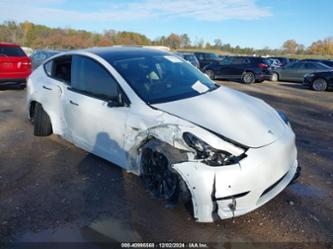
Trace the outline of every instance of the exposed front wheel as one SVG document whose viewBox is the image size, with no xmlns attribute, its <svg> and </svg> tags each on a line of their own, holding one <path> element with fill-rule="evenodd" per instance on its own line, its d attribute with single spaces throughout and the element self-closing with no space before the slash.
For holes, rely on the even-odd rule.
<svg viewBox="0 0 333 249">
<path fill-rule="evenodd" d="M 168 152 L 164 153 L 163 151 L 155 147 L 153 140 L 152 143 L 147 145 L 142 151 L 141 158 L 141 177 L 143 181 L 145 187 L 151 194 L 154 198 L 166 201 L 169 206 L 173 206 L 179 202 L 185 204 L 190 200 L 190 193 L 187 188 L 186 184 L 183 180 L 177 173 L 173 171 L 171 167 L 171 163 L 172 159 L 170 161 L 167 157 L 167 155 L 173 157 Z"/>
<path fill-rule="evenodd" d="M 251 84 L 255 82 L 255 77 L 254 73 L 250 72 L 247 72 L 243 75 L 242 80 L 245 84 Z"/>
<path fill-rule="evenodd" d="M 322 78 L 319 78 L 315 80 L 312 84 L 312 86 L 313 90 L 318 91 L 325 91 L 327 88 L 327 82 L 326 80 Z"/>
<path fill-rule="evenodd" d="M 52 127 L 50 119 L 47 113 L 46 113 L 41 105 L 41 104 L 38 103 L 35 105 L 33 121 L 34 127 L 34 135 L 37 136 L 47 136 L 51 134 L 52 132 Z"/>
<path fill-rule="evenodd" d="M 145 187 L 154 197 L 158 199 L 162 199 L 167 201 L 173 198 L 177 191 L 178 180 L 178 176 L 174 173 L 170 171 L 169 166 L 169 162 L 167 158 L 161 153 L 148 148 L 143 151 L 142 156 L 142 177 Z"/>
</svg>

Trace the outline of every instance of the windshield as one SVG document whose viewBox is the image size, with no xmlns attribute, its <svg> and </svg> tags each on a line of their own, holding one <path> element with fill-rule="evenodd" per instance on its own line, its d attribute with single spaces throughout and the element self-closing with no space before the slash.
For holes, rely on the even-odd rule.
<svg viewBox="0 0 333 249">
<path fill-rule="evenodd" d="M 111 64 L 122 76 L 130 85 L 133 89 L 146 103 L 153 104 L 178 100 L 199 95 L 217 88 L 218 86 L 198 70 L 188 63 L 187 63 L 175 56 L 168 55 L 162 56 L 152 56 L 122 59 L 110 62 Z"/>
</svg>

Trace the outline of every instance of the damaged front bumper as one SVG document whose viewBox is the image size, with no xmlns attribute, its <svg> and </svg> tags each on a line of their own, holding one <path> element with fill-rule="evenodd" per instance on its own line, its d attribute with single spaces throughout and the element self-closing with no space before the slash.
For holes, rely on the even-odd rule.
<svg viewBox="0 0 333 249">
<path fill-rule="evenodd" d="M 293 133 L 288 131 L 281 137 L 272 144 L 258 148 L 252 148 L 247 151 L 247 157 L 236 164 L 228 166 L 216 167 L 212 167 L 202 163 L 193 161 L 174 164 L 173 167 L 185 181 L 191 193 L 194 212 L 194 216 L 198 222 L 211 222 L 217 219 L 226 219 L 242 215 L 254 210 L 269 201 L 287 187 L 294 177 L 298 169 L 297 154 L 295 143 L 295 137 Z"/>
</svg>

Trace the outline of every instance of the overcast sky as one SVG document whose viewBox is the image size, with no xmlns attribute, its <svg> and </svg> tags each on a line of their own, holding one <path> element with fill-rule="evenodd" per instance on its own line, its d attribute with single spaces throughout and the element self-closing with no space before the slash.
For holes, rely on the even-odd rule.
<svg viewBox="0 0 333 249">
<path fill-rule="evenodd" d="M 193 42 L 203 39 L 212 43 L 215 38 L 220 38 L 222 43 L 259 48 L 267 46 L 271 48 L 279 48 L 286 39 L 294 39 L 307 46 L 313 42 L 333 35 L 333 0 L 163 0 L 96 0 L 92 1 L 88 0 L 0 0 L 0 22 L 7 20 L 23 21 L 28 20 L 35 23 L 47 25 L 53 27 L 67 27 L 83 29 L 102 33 L 106 29 L 111 29 L 140 32 L 152 39 L 175 32 L 176 33 L 187 33 Z"/>
</svg>

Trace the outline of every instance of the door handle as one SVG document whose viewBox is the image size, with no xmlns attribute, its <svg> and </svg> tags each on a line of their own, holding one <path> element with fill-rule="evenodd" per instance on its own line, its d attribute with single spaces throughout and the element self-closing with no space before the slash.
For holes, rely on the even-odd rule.
<svg viewBox="0 0 333 249">
<path fill-rule="evenodd" d="M 52 88 L 47 87 L 44 85 L 43 84 L 43 88 L 47 90 L 52 90 Z"/>
<path fill-rule="evenodd" d="M 70 99 L 69 103 L 76 106 L 79 106 L 79 104 L 74 102 L 71 100 Z"/>
</svg>

